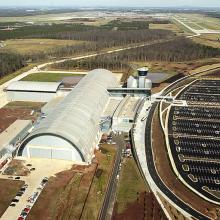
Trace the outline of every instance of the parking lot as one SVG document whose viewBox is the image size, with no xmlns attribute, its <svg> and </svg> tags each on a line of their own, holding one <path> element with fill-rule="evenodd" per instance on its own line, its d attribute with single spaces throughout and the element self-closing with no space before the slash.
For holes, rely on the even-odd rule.
<svg viewBox="0 0 220 220">
<path fill-rule="evenodd" d="M 216 202 L 220 202 L 220 119 L 220 110 L 219 106 L 220 98 L 220 81 L 216 80 L 198 80 L 185 89 L 177 98 L 189 101 L 191 105 L 187 106 L 172 106 L 170 110 L 168 123 L 169 143 L 174 163 L 179 174 L 184 180 L 188 184 L 205 197 Z M 203 105 L 203 102 L 208 102 L 208 105 Z"/>
<path fill-rule="evenodd" d="M 31 159 L 25 161 L 27 166 L 32 170 L 28 176 L 22 176 L 18 178 L 17 176 L 0 175 L 0 178 L 9 179 L 16 181 L 19 180 L 23 180 L 25 183 L 20 189 L 15 197 L 10 203 L 15 205 L 10 205 L 1 218 L 1 219 L 6 220 L 13 219 L 17 219 L 21 220 L 24 219 L 37 199 L 45 185 L 48 177 L 55 175 L 55 174 L 64 170 L 70 169 L 72 165 L 71 161 L 54 160 L 54 163 L 51 163 L 51 160 L 47 159 Z M 23 217 L 20 215 L 23 214 Z"/>
<path fill-rule="evenodd" d="M 220 80 L 198 80 L 196 81 L 180 93 L 177 99 L 186 100 L 190 103 L 201 102 L 203 102 L 199 104 L 208 103 L 214 105 L 220 102 Z"/>
</svg>

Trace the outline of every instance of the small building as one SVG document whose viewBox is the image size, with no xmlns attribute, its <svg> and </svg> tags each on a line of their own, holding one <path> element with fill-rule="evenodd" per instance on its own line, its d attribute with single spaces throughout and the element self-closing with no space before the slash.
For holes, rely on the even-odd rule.
<svg viewBox="0 0 220 220">
<path fill-rule="evenodd" d="M 32 121 L 30 120 L 17 120 L 12 124 L 5 130 L 1 133 L 0 134 L 0 158 L 1 158 L 7 154 L 10 155 L 12 155 L 20 141 L 28 135 L 28 132 L 29 130 L 32 126 Z"/>
<path fill-rule="evenodd" d="M 9 101 L 21 101 L 40 102 L 47 102 L 57 97 L 59 88 L 61 86 L 61 82 L 41 82 L 21 81 L 15 81 L 11 83 L 10 83 L 6 89 L 8 102 Z"/>
</svg>

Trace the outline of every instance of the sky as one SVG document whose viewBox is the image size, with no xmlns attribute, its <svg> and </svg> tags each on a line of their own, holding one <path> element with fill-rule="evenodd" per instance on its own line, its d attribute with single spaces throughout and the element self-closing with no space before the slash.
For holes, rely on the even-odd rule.
<svg viewBox="0 0 220 220">
<path fill-rule="evenodd" d="M 62 7 L 69 6 L 86 6 L 90 7 L 105 6 L 115 6 L 136 7 L 164 7 L 177 6 L 175 7 L 182 6 L 203 7 L 220 7 L 220 0 L 79 0 L 81 1 L 75 0 L 5 0 L 7 1 L 0 0 L 0 7 L 3 6 L 24 6 L 28 7 L 35 6 L 64 6 Z"/>
</svg>

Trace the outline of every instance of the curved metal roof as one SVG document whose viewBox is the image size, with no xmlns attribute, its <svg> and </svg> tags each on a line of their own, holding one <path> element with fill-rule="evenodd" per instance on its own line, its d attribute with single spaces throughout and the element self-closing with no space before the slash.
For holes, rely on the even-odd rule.
<svg viewBox="0 0 220 220">
<path fill-rule="evenodd" d="M 52 112 L 35 127 L 33 131 L 29 136 L 24 143 L 28 143 L 32 139 L 35 137 L 40 136 L 45 134 L 49 134 L 61 137 L 66 140 L 67 140 L 80 151 L 83 156 L 83 160 L 87 162 L 91 160 L 95 139 L 97 135 L 99 129 L 99 125 L 100 117 L 108 101 L 109 95 L 107 91 L 107 87 L 112 87 L 117 85 L 117 79 L 115 75 L 111 72 L 107 70 L 101 69 L 97 69 L 88 73 L 77 85 L 55 108 Z"/>
<path fill-rule="evenodd" d="M 58 89 L 61 83 L 62 82 L 41 82 L 23 81 L 15 81 L 11 83 L 10 83 L 6 89 L 8 91 L 31 91 L 48 92 L 56 92 Z"/>
</svg>

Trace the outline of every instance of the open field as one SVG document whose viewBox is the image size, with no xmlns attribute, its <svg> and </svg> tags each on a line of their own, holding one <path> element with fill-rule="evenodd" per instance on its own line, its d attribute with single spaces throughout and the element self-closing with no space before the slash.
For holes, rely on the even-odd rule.
<svg viewBox="0 0 220 220">
<path fill-rule="evenodd" d="M 131 63 L 137 66 L 137 67 L 148 66 L 150 72 L 158 72 L 167 73 L 173 75 L 177 73 L 180 73 L 187 74 L 193 70 L 203 66 L 220 63 L 220 58 L 206 58 L 208 59 L 203 59 L 196 61 L 190 62 L 192 61 L 178 62 L 167 62 L 157 61 L 137 62 L 133 62 Z"/>
<path fill-rule="evenodd" d="M 177 34 L 178 35 L 184 35 L 184 33 L 182 29 L 182 28 L 179 27 L 176 23 L 166 24 L 152 24 L 152 22 L 149 26 L 150 29 L 159 29 L 168 30 L 173 32 Z"/>
<path fill-rule="evenodd" d="M 216 48 L 220 48 L 220 34 L 201 34 L 203 35 L 193 38 L 194 42 L 202 44 Z"/>
<path fill-rule="evenodd" d="M 10 204 L 12 200 L 16 195 L 19 190 L 24 184 L 24 182 L 22 181 L 17 181 L 4 179 L 0 179 L 0 188 L 1 186 L 0 195 L 0 215 L 1 217 Z"/>
<path fill-rule="evenodd" d="M 18 119 L 27 120 L 36 120 L 38 114 L 36 111 L 32 116 L 31 113 L 32 109 L 35 109 L 36 106 L 32 108 L 30 108 L 30 105 L 28 108 L 21 106 L 20 107 L 13 104 L 12 103 L 10 107 L 10 104 L 8 107 L 8 105 L 3 108 L 0 109 L 0 132 L 4 131 L 7 128 L 15 121 Z M 36 110 L 40 108 L 38 107 L 37 107 Z"/>
<path fill-rule="evenodd" d="M 214 30 L 220 30 L 220 19 L 216 18 L 209 17 L 201 14 L 194 14 L 188 13 L 190 14 L 178 14 L 178 17 L 182 19 L 180 20 L 185 20 L 187 22 L 192 22 L 191 26 L 189 23 L 189 27 L 190 26 L 193 28 L 194 23 L 196 25 L 202 26 L 204 28 Z"/>
<path fill-rule="evenodd" d="M 104 199 L 105 193 L 110 175 L 115 157 L 116 149 L 114 145 L 112 145 L 102 144 L 100 148 L 101 151 L 97 151 L 96 154 L 96 159 L 95 159 L 98 165 L 97 168 L 95 176 L 93 180 L 89 194 L 85 204 L 84 210 L 82 214 L 82 219 L 96 220 L 98 217 L 99 211 L 102 205 Z"/>
<path fill-rule="evenodd" d="M 144 181 L 141 175 L 140 174 L 136 164 L 133 158 L 125 158 L 122 164 L 122 168 L 121 175 L 119 180 L 119 184 L 118 189 L 116 201 L 117 205 L 117 211 L 119 214 L 126 210 L 128 204 L 131 203 L 136 202 L 139 193 L 142 193 L 146 191 L 149 193 L 150 189 L 146 186 Z"/>
<path fill-rule="evenodd" d="M 104 197 L 104 194 L 114 158 L 115 152 L 115 147 L 111 145 L 105 145 L 101 147 L 101 152 L 99 151 L 96 152 L 96 158 L 93 163 L 89 166 L 73 165 L 71 169 L 58 173 L 54 176 L 50 178 L 48 183 L 42 192 L 33 208 L 27 218 L 27 220 L 31 220 L 42 219 L 46 220 L 53 219 L 88 219 L 93 220 L 97 219 L 98 214 Z"/>
<path fill-rule="evenodd" d="M 15 39 L 11 40 L 8 40 L 4 41 L 4 47 L 0 49 L 0 51 L 9 51 L 16 52 L 20 54 L 32 54 L 41 52 L 45 52 L 45 50 L 48 50 L 60 47 L 67 46 L 75 45 L 81 43 L 82 43 L 82 41 L 68 40 L 47 39 L 46 39 Z"/>
<path fill-rule="evenodd" d="M 85 202 L 94 173 L 96 169 L 96 164 L 92 164 L 90 167 L 74 165 L 71 169 L 58 173 L 55 177 L 51 177 L 48 183 L 42 192 L 39 198 L 27 218 L 27 220 L 44 219 L 79 219 Z"/>
<path fill-rule="evenodd" d="M 122 165 L 121 175 L 119 179 L 119 184 L 114 211 L 112 219 L 115 220 L 119 220 L 148 219 L 158 219 L 165 220 L 166 218 L 162 210 L 156 200 L 153 194 L 145 183 L 141 176 L 139 171 L 133 158 L 125 158 Z"/>
<path fill-rule="evenodd" d="M 77 75 L 78 74 L 64 73 L 66 74 L 62 73 L 58 73 L 42 72 L 36 72 L 38 73 L 34 73 L 27 76 L 21 79 L 21 81 L 29 81 L 46 82 L 54 82 L 61 81 L 64 77 L 71 76 L 81 76 L 81 74 Z"/>
</svg>

